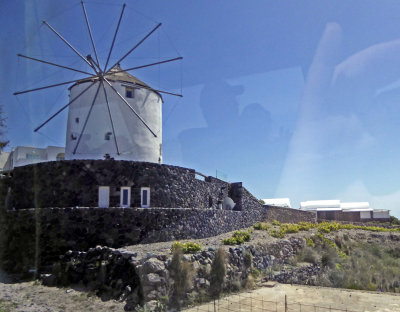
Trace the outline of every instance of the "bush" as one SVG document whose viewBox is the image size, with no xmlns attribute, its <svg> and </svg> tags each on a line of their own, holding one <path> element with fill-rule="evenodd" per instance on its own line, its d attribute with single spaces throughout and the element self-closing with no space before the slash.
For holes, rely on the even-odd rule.
<svg viewBox="0 0 400 312">
<path fill-rule="evenodd" d="M 183 251 L 178 244 L 174 244 L 175 246 L 173 249 L 173 256 L 169 268 L 170 273 L 173 280 L 174 281 L 172 294 L 170 302 L 171 306 L 179 309 L 181 305 L 181 301 L 187 291 L 191 286 L 192 279 L 194 272 L 193 266 L 190 262 L 183 261 Z"/>
<path fill-rule="evenodd" d="M 302 262 L 306 262 L 314 264 L 317 264 L 319 259 L 318 258 L 317 252 L 313 249 L 309 247 L 306 246 L 301 250 L 297 256 L 298 261 Z"/>
<path fill-rule="evenodd" d="M 308 246 L 313 247 L 315 247 L 315 244 L 312 238 L 306 238 L 306 242 Z"/>
<path fill-rule="evenodd" d="M 270 236 L 277 238 L 284 238 L 285 236 L 285 232 L 281 229 L 279 230 L 272 230 L 269 232 Z"/>
<path fill-rule="evenodd" d="M 253 261 L 253 257 L 251 253 L 250 252 L 246 250 L 243 255 L 244 264 L 246 268 L 251 268 L 252 266 Z"/>
<path fill-rule="evenodd" d="M 261 272 L 256 268 L 252 268 L 250 274 L 256 279 L 260 277 L 261 276 Z"/>
<path fill-rule="evenodd" d="M 272 223 L 272 225 L 278 226 L 282 225 L 280 224 L 282 223 L 276 220 L 273 220 Z"/>
<path fill-rule="evenodd" d="M 196 243 L 191 242 L 183 243 L 177 241 L 175 242 L 174 242 L 171 248 L 171 252 L 173 253 L 175 249 L 181 249 L 184 254 L 192 253 L 191 254 L 201 251 L 201 245 Z"/>
<path fill-rule="evenodd" d="M 216 251 L 214 259 L 211 265 L 211 270 L 209 279 L 210 281 L 210 286 L 209 290 L 210 292 L 210 296 L 215 299 L 215 298 L 219 298 L 220 295 L 223 289 L 223 285 L 225 280 L 226 271 L 225 264 L 226 260 L 226 256 L 225 252 L 223 248 L 220 248 Z"/>
<path fill-rule="evenodd" d="M 400 225 L 400 220 L 397 218 L 393 216 L 390 216 L 390 223 L 393 225 Z"/>
<path fill-rule="evenodd" d="M 241 231 L 235 231 L 231 238 L 224 239 L 222 240 L 223 244 L 228 245 L 235 245 L 239 244 L 239 245 L 247 241 L 250 241 L 251 237 L 251 235 L 249 232 Z"/>
<path fill-rule="evenodd" d="M 298 233 L 299 231 L 299 226 L 296 224 L 291 224 L 288 223 L 281 225 L 281 232 L 282 230 L 286 233 Z"/>
<path fill-rule="evenodd" d="M 271 226 L 267 223 L 263 223 L 259 222 L 257 223 L 252 227 L 256 230 L 268 230 L 270 227 Z"/>
</svg>

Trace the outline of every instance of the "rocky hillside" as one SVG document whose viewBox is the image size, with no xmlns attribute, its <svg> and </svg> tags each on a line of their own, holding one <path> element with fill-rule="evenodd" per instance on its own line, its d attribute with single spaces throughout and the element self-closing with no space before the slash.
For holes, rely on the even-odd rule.
<svg viewBox="0 0 400 312">
<path fill-rule="evenodd" d="M 284 283 L 292 283 L 399 292 L 400 272 L 400 233 L 398 228 L 365 227 L 330 223 L 316 225 L 311 223 L 287 224 L 274 223 L 268 224 L 258 224 L 251 228 L 210 238 L 192 241 L 183 241 L 171 251 L 172 242 L 128 246 L 122 249 L 115 249 L 99 246 L 86 251 L 67 252 L 48 274 L 42 275 L 43 282 L 48 285 L 65 285 L 78 284 L 97 293 L 104 300 L 114 298 L 126 301 L 126 310 L 133 310 L 137 304 L 144 304 L 156 310 L 171 305 L 177 307 L 207 300 L 224 292 L 235 292 L 245 288 L 252 288 L 265 280 L 274 280 Z"/>
</svg>

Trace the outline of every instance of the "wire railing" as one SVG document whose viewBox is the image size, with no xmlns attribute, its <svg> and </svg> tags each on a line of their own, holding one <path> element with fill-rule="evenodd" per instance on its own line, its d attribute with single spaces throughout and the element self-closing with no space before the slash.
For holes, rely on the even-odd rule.
<svg viewBox="0 0 400 312">
<path fill-rule="evenodd" d="M 297 302 L 289 302 L 287 295 L 279 301 L 266 300 L 262 297 L 259 296 L 255 297 L 250 294 L 242 293 L 223 298 L 217 299 L 201 305 L 187 309 L 186 312 L 223 312 L 227 311 L 236 312 L 307 312 L 363 312 L 366 310 L 355 310 L 347 308 L 331 306 L 322 306 L 314 304 L 308 304 Z"/>
</svg>

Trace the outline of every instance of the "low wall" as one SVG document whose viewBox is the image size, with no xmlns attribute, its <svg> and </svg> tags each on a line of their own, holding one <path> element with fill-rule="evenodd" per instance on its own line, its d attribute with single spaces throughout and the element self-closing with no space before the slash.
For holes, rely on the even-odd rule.
<svg viewBox="0 0 400 312">
<path fill-rule="evenodd" d="M 4 190 L 0 195 L 0 205 L 4 205 L 9 209 L 26 209 L 36 207 L 98 207 L 98 186 L 110 186 L 110 207 L 116 207 L 120 206 L 120 188 L 124 186 L 131 188 L 131 207 L 140 207 L 141 199 L 140 191 L 141 187 L 150 187 L 150 207 L 188 208 L 217 208 L 218 201 L 227 196 L 235 196 L 242 193 L 241 188 L 241 183 L 230 183 L 211 177 L 207 177 L 203 180 L 196 179 L 195 170 L 181 167 L 142 162 L 106 160 L 70 160 L 40 163 L 15 168 L 9 173 L 9 177 L 0 180 L 0 189 Z M 248 205 L 242 205 L 240 196 L 236 200 L 236 211 L 244 207 L 251 209 Z"/>
<path fill-rule="evenodd" d="M 178 239 L 203 238 L 217 235 L 242 228 L 248 227 L 265 218 L 265 208 L 261 208 L 248 211 L 238 211 L 207 209 L 147 208 L 46 208 L 9 211 L 3 212 L 0 220 L 2 248 L 2 264 L 7 271 L 22 272 L 32 268 L 35 262 L 43 266 L 51 263 L 68 250 L 86 250 L 97 245 L 101 245 L 115 248 L 130 245 L 167 241 Z"/>
<path fill-rule="evenodd" d="M 310 222 L 315 223 L 317 221 L 316 212 L 303 211 L 295 209 L 282 207 L 273 206 L 267 205 L 263 205 L 267 208 L 266 217 L 266 221 L 271 221 L 276 220 L 280 222 L 287 223 Z"/>
<path fill-rule="evenodd" d="M 99 295 L 104 299 L 121 299 L 126 302 L 125 311 L 134 310 L 137 304 L 146 304 L 150 311 L 154 311 L 152 307 L 162 298 L 174 298 L 174 287 L 173 270 L 171 266 L 171 254 L 152 254 L 142 257 L 138 252 L 121 249 L 117 250 L 106 247 L 97 246 L 85 252 L 68 252 L 53 266 L 51 274 L 42 275 L 43 283 L 47 285 L 61 285 L 82 284 Z M 246 286 L 249 276 L 254 268 L 263 271 L 275 265 L 281 265 L 285 263 L 292 257 L 304 246 L 304 240 L 300 238 L 290 238 L 273 243 L 234 247 L 222 247 L 225 251 L 227 268 L 223 288 L 225 292 L 237 291 Z M 213 277 L 211 271 L 211 264 L 215 257 L 215 248 L 210 248 L 192 255 L 184 255 L 183 260 L 188 263 L 192 273 L 190 277 L 192 286 L 184 297 L 183 305 L 193 303 L 209 292 Z M 282 282 L 292 282 L 302 284 L 310 284 L 318 271 L 303 267 L 301 273 L 284 271 L 271 273 L 268 278 Z"/>
</svg>

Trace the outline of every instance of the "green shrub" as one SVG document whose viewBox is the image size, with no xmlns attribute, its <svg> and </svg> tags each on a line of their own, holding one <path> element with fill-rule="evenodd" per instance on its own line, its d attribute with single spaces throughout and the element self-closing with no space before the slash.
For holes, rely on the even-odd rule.
<svg viewBox="0 0 400 312">
<path fill-rule="evenodd" d="M 390 223 L 393 225 L 400 225 L 400 220 L 397 218 L 393 216 L 390 216 Z"/>
<path fill-rule="evenodd" d="M 309 231 L 311 229 L 316 227 L 317 225 L 313 223 L 307 222 L 300 222 L 298 223 L 299 227 L 299 230 L 302 231 Z"/>
<path fill-rule="evenodd" d="M 195 253 L 201 251 L 201 245 L 196 243 L 191 242 L 183 243 L 182 243 L 178 241 L 174 242 L 171 248 L 171 252 L 174 252 L 175 249 L 181 249 L 183 253 L 187 254 L 190 253 Z"/>
<path fill-rule="evenodd" d="M 273 220 L 272 223 L 272 225 L 276 226 L 280 226 L 281 224 L 282 223 L 276 220 Z"/>
<path fill-rule="evenodd" d="M 253 257 L 251 253 L 247 250 L 246 250 L 243 255 L 244 264 L 246 268 L 251 268 L 252 266 L 253 261 Z"/>
<path fill-rule="evenodd" d="M 258 269 L 253 267 L 251 270 L 250 274 L 255 278 L 256 278 L 260 277 L 261 273 Z"/>
<path fill-rule="evenodd" d="M 270 228 L 270 224 L 266 223 L 257 222 L 253 227 L 255 230 L 268 230 Z"/>
<path fill-rule="evenodd" d="M 299 226 L 296 224 L 292 224 L 286 223 L 281 225 L 281 231 L 282 231 L 286 233 L 298 233 L 299 231 Z"/>
<path fill-rule="evenodd" d="M 233 237 L 231 237 L 229 238 L 223 239 L 222 242 L 224 245 L 234 245 L 238 244 L 237 240 Z"/>
<path fill-rule="evenodd" d="M 285 236 L 285 232 L 283 231 L 281 230 L 283 229 L 277 230 L 274 229 L 269 231 L 269 235 L 276 238 L 284 238 Z"/>
<path fill-rule="evenodd" d="M 222 240 L 223 244 L 228 245 L 239 245 L 245 242 L 250 241 L 251 237 L 251 235 L 249 232 L 241 231 L 235 231 L 232 236 L 231 238 L 227 238 Z"/>
<path fill-rule="evenodd" d="M 174 244 L 175 246 L 173 249 L 173 256 L 171 262 L 169 266 L 169 271 L 174 282 L 172 288 L 173 289 L 170 303 L 172 307 L 176 308 L 179 310 L 181 305 L 181 301 L 188 290 L 191 286 L 192 282 L 192 278 L 194 274 L 194 269 L 192 263 L 183 260 L 183 251 L 179 244 Z"/>
<path fill-rule="evenodd" d="M 300 250 L 300 251 L 297 256 L 297 260 L 301 262 L 306 262 L 314 264 L 317 264 L 319 259 L 318 260 L 318 255 L 316 251 L 314 249 L 307 246 Z"/>
<path fill-rule="evenodd" d="M 226 271 L 225 264 L 226 260 L 226 256 L 225 252 L 223 248 L 219 248 L 216 252 L 213 261 L 211 265 L 211 270 L 209 278 L 210 282 L 210 289 L 209 287 L 210 296 L 215 299 L 215 298 L 219 298 L 220 295 L 223 289 L 223 287 L 225 279 Z"/>
<path fill-rule="evenodd" d="M 315 244 L 312 238 L 306 238 L 306 242 L 308 246 L 313 247 L 315 247 Z"/>
</svg>

